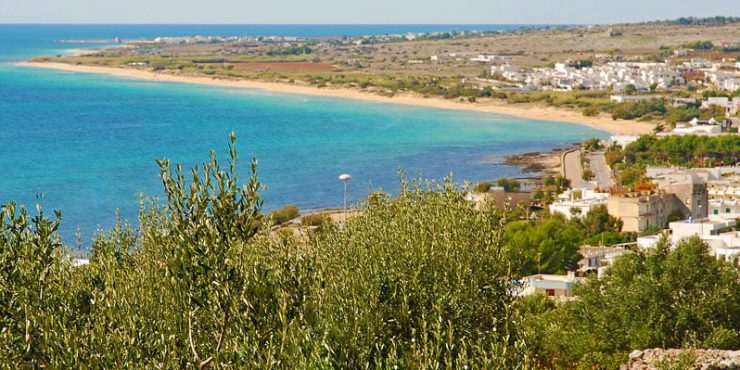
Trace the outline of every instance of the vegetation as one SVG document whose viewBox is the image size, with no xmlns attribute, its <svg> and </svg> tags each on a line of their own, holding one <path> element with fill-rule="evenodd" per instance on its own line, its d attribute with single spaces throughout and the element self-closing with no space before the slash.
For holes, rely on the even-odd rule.
<svg viewBox="0 0 740 370">
<path fill-rule="evenodd" d="M 654 136 L 648 135 L 641 137 L 636 141 L 627 146 L 623 151 L 624 161 L 629 164 L 658 165 L 662 164 L 666 165 L 687 166 L 692 167 L 713 165 L 717 164 L 730 165 L 738 162 L 738 151 L 740 147 L 740 136 L 734 135 L 708 136 L 697 136 L 693 135 L 681 136 L 671 136 L 659 139 Z"/>
<path fill-rule="evenodd" d="M 473 190 L 478 193 L 485 193 L 490 191 L 490 190 L 493 186 L 493 184 L 489 182 L 481 182 L 477 184 L 476 184 Z"/>
<path fill-rule="evenodd" d="M 602 279 L 591 279 L 577 288 L 578 300 L 558 306 L 522 301 L 531 310 L 524 322 L 531 331 L 537 359 L 545 366 L 559 368 L 615 369 L 617 364 L 625 362 L 630 350 L 648 348 L 708 348 L 731 349 L 740 347 L 740 271 L 737 265 L 721 263 L 707 253 L 707 246 L 696 238 L 681 242 L 672 252 L 664 239 L 655 249 L 644 252 L 631 252 L 617 260 Z"/>
<path fill-rule="evenodd" d="M 331 218 L 327 215 L 322 213 L 312 214 L 303 216 L 301 220 L 302 225 L 307 226 L 322 226 L 325 222 L 329 222 Z"/>
<path fill-rule="evenodd" d="M 107 233 L 101 232 L 92 245 L 89 265 L 74 267 L 56 233 L 59 216 L 52 220 L 40 211 L 34 218 L 11 203 L 2 209 L 0 227 L 0 328 L 0 363 L 15 368 L 121 368 L 133 365 L 145 368 L 512 368 L 527 368 L 526 344 L 518 337 L 509 285 L 511 278 L 502 239 L 501 219 L 475 210 L 448 182 L 429 189 L 406 183 L 396 200 L 374 196 L 362 213 L 341 227 L 330 227 L 304 243 L 288 235 L 271 235 L 260 213 L 259 183 L 253 161 L 248 184 L 240 187 L 236 175 L 236 151 L 232 145 L 229 165 L 223 170 L 215 158 L 192 171 L 189 182 L 179 166 L 171 170 L 169 161 L 160 161 L 167 203 L 143 203 L 137 230 L 121 222 Z"/>
<path fill-rule="evenodd" d="M 11 202 L 0 210 L 0 368 L 125 368 L 133 365 L 144 368 L 467 368 L 525 369 L 538 368 L 614 368 L 630 349 L 660 346 L 730 348 L 740 346 L 740 272 L 737 265 L 722 263 L 707 254 L 706 245 L 692 239 L 671 252 L 664 242 L 653 251 L 629 253 L 617 261 L 603 280 L 591 279 L 576 289 L 580 299 L 559 306 L 543 297 L 517 298 L 510 287 L 515 278 L 537 272 L 563 272 L 580 259 L 577 248 L 582 242 L 632 237 L 618 234 L 621 225 L 600 206 L 581 219 L 567 221 L 559 216 L 522 221 L 507 210 L 477 210 L 449 180 L 439 183 L 402 181 L 400 194 L 394 199 L 374 193 L 362 204 L 362 212 L 339 226 L 319 217 L 303 221 L 313 225 L 321 219 L 323 229 L 304 238 L 270 231 L 271 220 L 262 215 L 256 160 L 252 160 L 246 185 L 238 182 L 235 142 L 233 135 L 226 167 L 215 156 L 186 175 L 181 166 L 159 161 L 165 196 L 164 203 L 142 201 L 138 228 L 121 221 L 107 232 L 100 231 L 91 247 L 89 265 L 76 266 L 57 234 L 61 213 L 48 217 L 40 206 L 35 216 Z M 548 178 L 545 186 L 565 186 L 564 179 Z"/>
<path fill-rule="evenodd" d="M 561 176 L 555 176 L 547 175 L 543 180 L 543 186 L 539 187 L 535 192 L 534 196 L 535 200 L 542 201 L 549 203 L 553 201 L 557 195 L 561 193 L 570 186 L 570 180 Z"/>
<path fill-rule="evenodd" d="M 697 41 L 689 43 L 688 43 L 682 46 L 685 48 L 697 50 L 711 50 L 714 46 L 712 42 L 710 41 Z"/>
<path fill-rule="evenodd" d="M 521 187 L 521 185 L 519 181 L 515 179 L 511 178 L 501 178 L 496 181 L 497 186 L 503 187 L 504 191 L 507 192 L 516 192 L 520 191 Z"/>
<path fill-rule="evenodd" d="M 624 236 L 619 235 L 622 225 L 621 221 L 609 216 L 605 205 L 594 209 L 581 219 L 577 218 L 568 221 L 561 217 L 548 217 L 542 219 L 510 222 L 506 227 L 505 240 L 514 271 L 517 276 L 526 276 L 540 272 L 545 273 L 564 273 L 575 268 L 581 257 L 578 251 L 579 247 L 585 243 L 597 245 L 604 239 L 608 242 L 617 243 L 630 241 L 630 236 Z"/>
<path fill-rule="evenodd" d="M 719 165 L 733 165 L 738 162 L 738 148 L 740 148 L 740 139 L 737 135 L 703 136 L 690 135 L 682 136 L 670 136 L 659 139 L 652 135 L 645 135 L 623 149 L 617 146 L 610 146 L 605 155 L 606 163 L 617 171 L 617 176 L 621 185 L 629 187 L 647 186 L 648 180 L 645 176 L 645 168 L 649 165 L 661 165 L 695 167 L 701 167 Z"/>
<path fill-rule="evenodd" d="M 269 216 L 272 221 L 273 225 L 279 225 L 299 217 L 300 216 L 300 212 L 299 208 L 295 205 L 287 205 L 271 212 Z"/>
<path fill-rule="evenodd" d="M 603 145 L 601 144 L 601 140 L 596 138 L 593 138 L 583 141 L 581 145 L 583 149 L 592 151 L 594 150 L 598 150 L 603 148 Z"/>
<path fill-rule="evenodd" d="M 736 17 L 715 16 L 715 17 L 698 18 L 694 17 L 682 17 L 677 19 L 673 21 L 667 21 L 667 23 L 670 23 L 682 25 L 719 25 L 732 24 L 740 22 L 740 18 Z"/>
</svg>

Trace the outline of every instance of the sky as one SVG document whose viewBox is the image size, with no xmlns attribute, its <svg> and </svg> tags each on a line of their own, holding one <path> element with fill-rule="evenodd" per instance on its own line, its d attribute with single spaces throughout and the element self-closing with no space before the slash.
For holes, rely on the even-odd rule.
<svg viewBox="0 0 740 370">
<path fill-rule="evenodd" d="M 677 18 L 683 16 L 740 16 L 740 0 L 485 0 L 0 0 L 0 23 L 133 23 L 228 24 L 600 24 Z"/>
</svg>

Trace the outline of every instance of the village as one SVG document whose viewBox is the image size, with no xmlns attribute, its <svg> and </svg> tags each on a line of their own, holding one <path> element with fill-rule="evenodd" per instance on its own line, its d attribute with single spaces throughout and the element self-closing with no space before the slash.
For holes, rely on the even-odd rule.
<svg viewBox="0 0 740 370">
<path fill-rule="evenodd" d="M 577 282 L 582 281 L 590 274 L 601 276 L 618 257 L 631 250 L 649 250 L 663 241 L 674 247 L 685 239 L 695 237 L 708 245 L 708 254 L 725 263 L 740 263 L 740 166 L 735 155 L 735 163 L 731 165 L 685 167 L 647 165 L 642 174 L 646 180 L 637 186 L 625 187 L 619 185 L 618 173 L 607 165 L 604 157 L 610 148 L 619 148 L 635 141 L 619 143 L 620 137 L 613 137 L 599 142 L 595 149 L 583 146 L 564 152 L 559 176 L 571 185 L 552 200 L 543 202 L 533 188 L 523 191 L 509 191 L 501 186 L 493 186 L 483 192 L 472 192 L 467 198 L 481 207 L 492 204 L 499 207 L 522 207 L 531 210 L 531 217 L 561 217 L 567 220 L 583 218 L 593 211 L 605 210 L 609 216 L 620 221 L 622 235 L 631 235 L 631 241 L 612 244 L 601 242 L 596 245 L 583 244 L 578 251 L 582 257 L 576 268 L 563 275 L 539 273 L 523 277 L 518 288 L 519 295 L 542 294 L 559 301 L 576 299 L 574 288 Z M 737 133 L 715 133 L 726 138 L 737 145 Z M 661 135 L 653 138 L 659 141 L 671 136 Z M 535 216 L 538 209 L 546 215 Z M 673 138 L 685 137 L 682 132 Z"/>
</svg>

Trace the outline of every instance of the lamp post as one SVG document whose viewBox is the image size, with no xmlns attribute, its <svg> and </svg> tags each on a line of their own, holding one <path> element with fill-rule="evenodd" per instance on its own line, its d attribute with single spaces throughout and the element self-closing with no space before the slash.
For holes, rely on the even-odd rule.
<svg viewBox="0 0 740 370">
<path fill-rule="evenodd" d="M 345 173 L 338 176 L 339 180 L 343 181 L 344 183 L 344 217 L 345 223 L 347 220 L 347 181 L 351 179 L 351 175 Z"/>
</svg>

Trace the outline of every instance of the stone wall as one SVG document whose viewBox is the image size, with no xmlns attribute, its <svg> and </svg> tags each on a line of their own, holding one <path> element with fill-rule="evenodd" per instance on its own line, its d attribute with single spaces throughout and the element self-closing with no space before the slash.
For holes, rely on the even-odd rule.
<svg viewBox="0 0 740 370">
<path fill-rule="evenodd" d="M 678 349 L 647 349 L 642 351 L 637 350 L 630 353 L 628 363 L 620 367 L 620 370 L 667 370 L 690 369 L 705 370 L 736 369 L 740 370 L 740 350 L 731 351 L 719 350 L 688 349 L 684 350 Z"/>
</svg>

